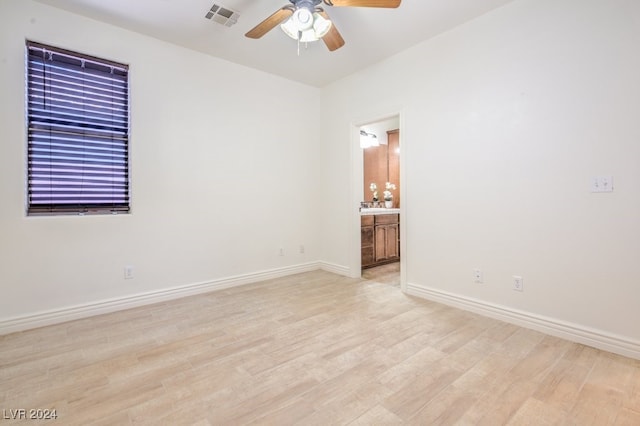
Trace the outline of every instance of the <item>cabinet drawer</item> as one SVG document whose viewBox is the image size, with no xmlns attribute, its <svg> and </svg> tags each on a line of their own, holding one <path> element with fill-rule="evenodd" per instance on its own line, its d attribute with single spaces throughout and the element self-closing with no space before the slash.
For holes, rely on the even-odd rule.
<svg viewBox="0 0 640 426">
<path fill-rule="evenodd" d="M 392 224 L 399 223 L 399 215 L 397 214 L 384 214 L 382 215 L 378 215 L 374 216 L 375 218 L 375 224 Z"/>
<path fill-rule="evenodd" d="M 363 215 L 365 216 L 361 216 L 361 226 L 373 226 L 374 224 L 374 216 L 372 215 Z"/>
</svg>

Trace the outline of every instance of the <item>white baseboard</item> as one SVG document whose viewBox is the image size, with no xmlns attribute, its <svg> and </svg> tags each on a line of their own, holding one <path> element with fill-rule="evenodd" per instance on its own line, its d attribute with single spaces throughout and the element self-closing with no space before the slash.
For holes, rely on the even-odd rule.
<svg viewBox="0 0 640 426">
<path fill-rule="evenodd" d="M 636 359 L 640 359 L 640 342 L 594 329 L 563 321 L 513 309 L 458 295 L 431 288 L 409 283 L 407 287 L 408 294 L 469 311 L 558 337 Z"/>
<path fill-rule="evenodd" d="M 352 276 L 350 268 L 344 266 L 326 262 L 319 262 L 319 268 L 328 272 L 331 272 L 336 274 L 345 276 L 349 277 Z"/>
<path fill-rule="evenodd" d="M 137 307 L 204 293 L 286 276 L 321 269 L 325 269 L 325 265 L 320 262 L 311 262 L 303 264 L 279 268 L 191 284 L 150 292 L 73 306 L 6 319 L 0 319 L 0 335 L 61 323 L 73 320 Z"/>
</svg>

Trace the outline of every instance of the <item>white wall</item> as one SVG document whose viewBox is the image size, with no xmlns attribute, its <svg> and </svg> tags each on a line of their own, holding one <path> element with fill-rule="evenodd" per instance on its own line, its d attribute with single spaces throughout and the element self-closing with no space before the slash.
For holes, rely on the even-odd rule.
<svg viewBox="0 0 640 426">
<path fill-rule="evenodd" d="M 407 282 L 413 293 L 461 302 L 544 321 L 568 331 L 571 327 L 640 348 L 640 280 L 637 273 L 640 243 L 640 2 L 633 0 L 518 0 L 328 87 L 323 92 L 325 135 L 323 158 L 333 165 L 324 178 L 341 207 L 326 212 L 323 259 L 349 268 L 354 255 L 353 239 L 357 239 L 357 207 L 351 194 L 356 190 L 353 141 L 349 136 L 349 125 L 388 111 L 402 111 L 403 225 L 406 233 L 405 270 Z M 598 175 L 614 175 L 615 192 L 606 194 L 590 194 L 590 177 Z M 512 291 L 512 274 L 524 277 L 524 293 Z M 482 268 L 485 284 L 473 284 L 472 268 Z"/>
<path fill-rule="evenodd" d="M 318 197 L 313 191 L 319 181 L 318 146 L 319 89 L 305 86 L 26 0 L 1 0 L 0 5 L 0 279 L 0 321 L 52 311 L 176 287 L 304 265 L 319 261 Z M 25 217 L 26 140 L 24 126 L 24 50 L 25 38 L 130 64 L 131 98 L 131 142 L 132 214 L 119 216 Z M 135 279 L 123 280 L 124 265 L 134 265 Z M 299 244 L 305 244 L 305 254 L 299 254 Z M 278 256 L 279 247 L 285 248 L 285 256 Z M 305 110 L 290 105 L 305 105 Z"/>
</svg>

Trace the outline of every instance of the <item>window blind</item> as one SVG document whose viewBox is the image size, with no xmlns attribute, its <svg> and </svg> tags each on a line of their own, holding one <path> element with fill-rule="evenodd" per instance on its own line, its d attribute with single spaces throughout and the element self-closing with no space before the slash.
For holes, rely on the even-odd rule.
<svg viewBox="0 0 640 426">
<path fill-rule="evenodd" d="M 129 212 L 129 117 L 128 66 L 28 41 L 27 46 L 27 114 L 28 140 L 28 214 L 82 213 L 103 212 Z"/>
</svg>

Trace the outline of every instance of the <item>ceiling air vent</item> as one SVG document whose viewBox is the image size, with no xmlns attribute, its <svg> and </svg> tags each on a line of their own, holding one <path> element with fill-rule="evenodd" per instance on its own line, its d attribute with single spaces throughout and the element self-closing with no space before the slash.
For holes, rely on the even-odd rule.
<svg viewBox="0 0 640 426">
<path fill-rule="evenodd" d="M 204 17 L 222 25 L 229 27 L 235 24 L 239 17 L 239 13 L 230 9 L 214 3 L 210 9 Z"/>
</svg>

